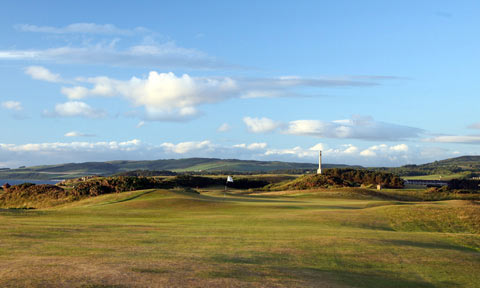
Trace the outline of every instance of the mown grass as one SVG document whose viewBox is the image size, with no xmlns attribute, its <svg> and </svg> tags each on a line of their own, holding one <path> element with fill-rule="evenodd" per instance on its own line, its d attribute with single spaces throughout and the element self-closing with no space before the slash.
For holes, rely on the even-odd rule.
<svg viewBox="0 0 480 288">
<path fill-rule="evenodd" d="M 145 190 L 100 196 L 41 210 L 0 209 L 0 287 L 49 286 L 88 287 L 347 287 L 477 287 L 480 282 L 480 205 L 473 201 L 444 201 L 431 203 L 403 202 L 376 198 L 371 195 L 365 195 L 356 199 L 349 198 L 345 191 L 337 191 L 337 197 L 313 191 L 289 192 L 266 195 L 240 195 L 231 190 L 224 198 L 222 190 L 200 190 L 200 195 L 178 191 L 156 190 Z"/>
</svg>

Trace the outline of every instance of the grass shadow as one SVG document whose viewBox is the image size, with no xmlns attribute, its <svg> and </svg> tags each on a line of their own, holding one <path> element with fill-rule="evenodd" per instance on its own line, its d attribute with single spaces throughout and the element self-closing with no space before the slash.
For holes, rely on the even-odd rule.
<svg viewBox="0 0 480 288">
<path fill-rule="evenodd" d="M 428 288 L 439 287 L 437 284 L 430 283 L 419 279 L 406 279 L 387 272 L 379 271 L 375 273 L 366 273 L 350 271 L 329 270 L 313 268 L 290 268 L 284 272 L 296 278 L 305 279 L 310 278 L 311 281 L 328 279 L 332 279 L 338 283 L 349 285 L 353 287 L 360 287 L 370 288 L 374 287 L 405 288 L 415 287 L 418 288 Z M 458 283 L 446 282 L 442 282 L 441 287 L 458 287 Z M 287 269 L 283 267 L 278 270 L 284 270 Z"/>
<path fill-rule="evenodd" d="M 446 243 L 424 242 L 419 242 L 407 240 L 383 240 L 382 242 L 390 244 L 397 246 L 408 246 L 421 248 L 434 249 L 441 249 L 452 250 L 468 252 L 478 252 L 478 250 L 469 247 L 454 245 Z"/>
</svg>

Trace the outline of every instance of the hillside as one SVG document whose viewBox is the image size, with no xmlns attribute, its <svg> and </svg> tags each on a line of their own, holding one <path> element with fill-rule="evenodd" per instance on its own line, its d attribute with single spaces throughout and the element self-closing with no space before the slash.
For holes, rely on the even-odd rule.
<svg viewBox="0 0 480 288">
<path fill-rule="evenodd" d="M 390 168 L 376 168 L 376 170 L 390 172 L 400 176 L 409 177 L 432 175 L 438 177 L 443 177 L 444 179 L 457 178 L 461 178 L 473 176 L 478 176 L 480 173 L 480 156 L 462 156 L 460 157 L 452 158 L 419 165 L 405 165 L 400 167 Z"/>
<path fill-rule="evenodd" d="M 67 163 L 63 164 L 35 166 L 16 169 L 0 169 L 0 179 L 16 179 L 29 180 L 40 179 L 44 180 L 53 179 L 68 179 L 91 175 L 99 175 L 108 176 L 129 171 L 143 170 L 156 171 L 191 172 L 206 174 L 226 172 L 231 173 L 279 173 L 302 174 L 308 171 L 315 171 L 318 164 L 274 161 L 263 161 L 208 158 L 187 158 L 183 159 L 169 159 L 134 161 L 128 161 L 124 160 L 99 162 Z M 443 177 L 442 179 L 460 178 L 480 175 L 480 156 L 462 156 L 420 165 L 407 165 L 392 168 L 386 167 L 371 168 L 377 171 L 388 172 L 404 177 L 412 178 L 426 176 Z M 338 164 L 323 164 L 323 168 L 362 168 L 364 167 Z"/>
<path fill-rule="evenodd" d="M 262 161 L 227 159 L 204 158 L 188 158 L 184 159 L 171 159 L 144 161 L 118 161 L 96 162 L 72 163 L 53 165 L 35 166 L 16 169 L 0 170 L 0 179 L 67 179 L 80 177 L 88 175 L 102 175 L 107 176 L 128 171 L 140 170 L 161 171 L 190 172 L 212 173 L 217 172 L 260 173 L 278 172 L 279 173 L 302 173 L 308 170 L 313 170 L 317 168 L 317 164 L 274 161 Z M 336 164 L 324 164 L 324 168 L 342 168 L 351 166 Z"/>
</svg>

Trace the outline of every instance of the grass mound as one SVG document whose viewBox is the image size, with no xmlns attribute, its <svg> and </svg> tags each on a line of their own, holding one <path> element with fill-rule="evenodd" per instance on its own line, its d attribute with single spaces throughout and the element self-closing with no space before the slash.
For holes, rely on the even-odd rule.
<svg viewBox="0 0 480 288">
<path fill-rule="evenodd" d="M 461 201 L 455 202 L 449 201 L 449 206 L 445 203 L 427 204 L 409 206 L 392 206 L 387 208 L 381 207 L 383 212 L 389 219 L 391 227 L 397 231 L 420 232 L 466 233 L 480 234 L 480 205 L 470 201 Z"/>
</svg>

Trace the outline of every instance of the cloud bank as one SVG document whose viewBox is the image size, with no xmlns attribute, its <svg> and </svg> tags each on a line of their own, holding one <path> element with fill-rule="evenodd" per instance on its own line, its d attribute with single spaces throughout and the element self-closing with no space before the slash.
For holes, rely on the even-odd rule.
<svg viewBox="0 0 480 288">
<path fill-rule="evenodd" d="M 480 144 L 480 135 L 447 135 L 445 136 L 440 136 L 429 138 L 424 139 L 424 142 L 448 143 L 471 144 Z"/>
<path fill-rule="evenodd" d="M 348 164 L 370 166 L 395 166 L 407 164 L 428 162 L 442 158 L 455 157 L 457 152 L 438 147 L 424 147 L 410 146 L 404 143 L 393 145 L 381 144 L 366 146 L 359 146 L 352 144 L 344 144 L 332 147 L 324 143 L 318 143 L 312 146 L 278 147 L 273 147 L 268 143 L 263 142 L 243 143 L 228 145 L 217 143 L 210 140 L 176 142 L 178 143 L 167 142 L 156 144 L 145 143 L 137 139 L 123 141 L 102 141 L 92 142 L 82 141 L 20 144 L 10 144 L 0 143 L 0 156 L 2 160 L 3 166 L 12 167 L 23 165 L 53 164 L 58 163 L 94 161 L 183 158 L 192 157 L 202 157 L 232 159 L 286 161 L 316 163 L 319 149 L 323 151 L 325 163 Z M 71 131 L 72 136 L 79 136 L 83 133 Z"/>
<path fill-rule="evenodd" d="M 420 137 L 424 130 L 418 128 L 389 123 L 374 120 L 372 117 L 355 115 L 350 119 L 335 120 L 333 121 L 309 120 L 295 120 L 287 123 L 283 123 L 267 118 L 257 118 L 245 117 L 244 122 L 250 132 L 255 133 L 263 133 L 277 131 L 286 134 L 308 136 L 323 138 L 338 139 L 355 139 L 371 141 L 398 141 Z"/>
</svg>

